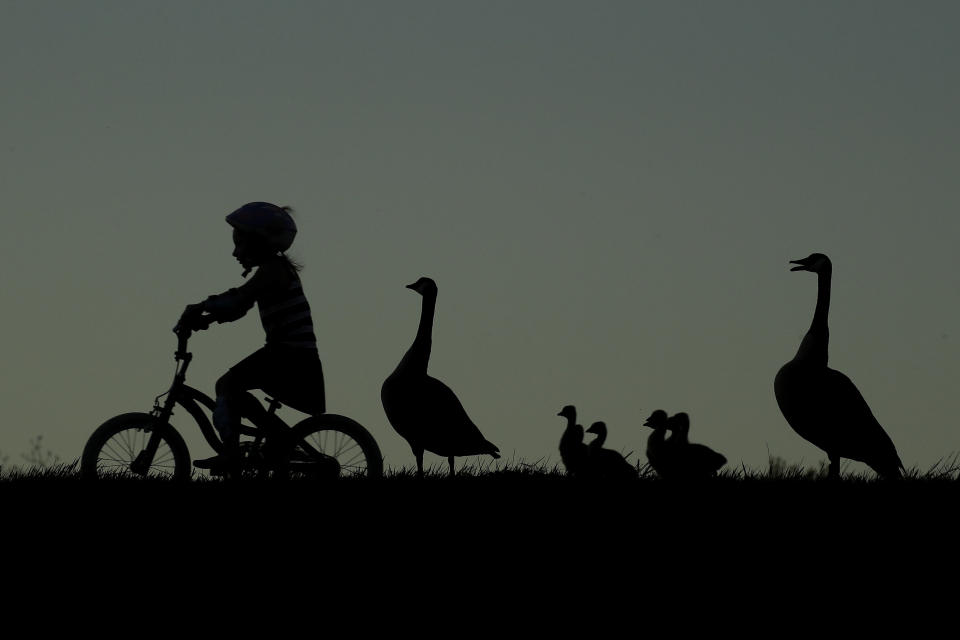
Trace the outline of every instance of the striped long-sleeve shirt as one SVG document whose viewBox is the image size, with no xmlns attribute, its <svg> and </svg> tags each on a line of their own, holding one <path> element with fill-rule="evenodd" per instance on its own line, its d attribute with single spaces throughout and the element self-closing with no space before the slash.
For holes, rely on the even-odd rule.
<svg viewBox="0 0 960 640">
<path fill-rule="evenodd" d="M 304 294 L 299 277 L 283 258 L 278 256 L 261 264 L 249 281 L 240 287 L 231 289 L 222 294 L 211 296 L 204 301 L 204 310 L 211 314 L 220 323 L 232 321 L 244 316 L 256 302 L 265 332 L 267 344 L 316 349 L 316 341 L 309 304 Z"/>
</svg>

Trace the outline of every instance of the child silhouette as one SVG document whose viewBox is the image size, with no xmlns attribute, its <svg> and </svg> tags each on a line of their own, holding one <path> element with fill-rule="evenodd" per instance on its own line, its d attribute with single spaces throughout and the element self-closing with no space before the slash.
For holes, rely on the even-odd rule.
<svg viewBox="0 0 960 640">
<path fill-rule="evenodd" d="M 244 279 L 256 267 L 256 272 L 246 283 L 187 307 L 181 319 L 182 324 L 203 328 L 212 320 L 222 323 L 240 319 L 256 302 L 266 337 L 266 345 L 230 368 L 216 383 L 216 404 L 213 414 L 213 421 L 225 445 L 221 455 L 193 462 L 196 467 L 231 473 L 239 469 L 240 406 L 246 411 L 266 411 L 247 391 L 260 389 L 287 405 L 308 414 L 324 413 L 325 409 L 324 382 L 309 305 L 302 288 L 298 273 L 301 268 L 283 253 L 292 245 L 297 229 L 290 213 L 292 209 L 264 202 L 250 202 L 228 215 L 225 220 L 233 227 L 234 256 L 244 268 Z"/>
</svg>

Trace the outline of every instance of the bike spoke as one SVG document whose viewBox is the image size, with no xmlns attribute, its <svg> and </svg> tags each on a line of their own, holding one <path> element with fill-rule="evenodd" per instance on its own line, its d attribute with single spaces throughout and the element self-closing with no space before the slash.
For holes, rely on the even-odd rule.
<svg viewBox="0 0 960 640">
<path fill-rule="evenodd" d="M 341 477 L 365 476 L 371 472 L 368 454 L 364 447 L 351 433 L 343 431 L 336 427 L 319 427 L 306 433 L 293 449 L 290 460 L 294 465 L 291 470 L 296 476 L 305 479 L 312 477 L 329 477 L 331 458 L 336 461 Z"/>
<path fill-rule="evenodd" d="M 358 466 L 353 463 L 359 459 L 362 461 L 365 461 L 365 457 L 362 451 L 355 455 L 345 462 L 341 463 L 341 466 L 347 467 L 348 466 Z"/>
<path fill-rule="evenodd" d="M 98 468 L 119 475 L 131 475 L 130 468 L 140 453 L 146 449 L 150 434 L 149 430 L 139 426 L 122 429 L 104 443 L 97 461 Z M 176 468 L 176 461 L 174 453 L 165 440 L 161 440 L 160 445 L 148 470 L 147 477 L 172 477 Z"/>
<path fill-rule="evenodd" d="M 114 448 L 112 444 L 112 440 L 105 443 L 102 452 L 107 452 L 109 449 L 109 453 L 119 459 L 123 457 L 123 453 L 117 452 Z"/>
<path fill-rule="evenodd" d="M 350 435 L 336 429 L 319 429 L 311 433 L 307 434 L 294 451 L 303 456 L 302 461 L 306 462 L 315 461 L 321 469 L 325 463 L 324 459 L 329 457 L 336 460 L 343 475 L 355 475 L 367 472 L 366 455 L 359 443 L 355 440 Z"/>
<path fill-rule="evenodd" d="M 355 441 L 349 438 L 350 446 L 345 448 L 342 447 L 337 451 L 336 456 L 338 458 L 345 455 L 355 448 L 359 448 L 359 444 Z"/>
</svg>

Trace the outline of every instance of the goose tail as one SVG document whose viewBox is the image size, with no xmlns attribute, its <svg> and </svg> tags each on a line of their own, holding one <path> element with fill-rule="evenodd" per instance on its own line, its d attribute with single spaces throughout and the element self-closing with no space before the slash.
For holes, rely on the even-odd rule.
<svg viewBox="0 0 960 640">
<path fill-rule="evenodd" d="M 885 479 L 897 479 L 902 478 L 905 470 L 904 466 L 891 441 L 886 451 L 876 454 L 865 461 L 878 475 Z"/>
<path fill-rule="evenodd" d="M 901 479 L 903 476 L 904 467 L 898 457 L 895 461 L 889 461 L 884 464 L 880 464 L 870 465 L 878 475 L 885 479 Z"/>
<path fill-rule="evenodd" d="M 712 461 L 712 465 L 715 471 L 720 471 L 718 470 L 728 463 L 726 457 L 718 452 L 714 452 L 714 456 Z"/>
</svg>

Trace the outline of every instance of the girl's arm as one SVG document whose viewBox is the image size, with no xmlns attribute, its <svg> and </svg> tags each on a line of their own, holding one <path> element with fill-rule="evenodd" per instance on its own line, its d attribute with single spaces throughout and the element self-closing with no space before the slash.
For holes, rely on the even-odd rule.
<svg viewBox="0 0 960 640">
<path fill-rule="evenodd" d="M 253 305 L 255 298 L 249 296 L 242 291 L 244 287 L 230 289 L 224 293 L 210 296 L 200 303 L 204 312 L 208 313 L 219 323 L 229 322 L 243 317 Z"/>
<path fill-rule="evenodd" d="M 260 266 L 252 278 L 246 283 L 240 287 L 230 289 L 222 294 L 212 295 L 202 302 L 203 311 L 210 314 L 218 323 L 231 322 L 244 316 L 250 309 L 263 292 L 271 288 L 278 275 L 272 264 L 268 263 Z"/>
</svg>

